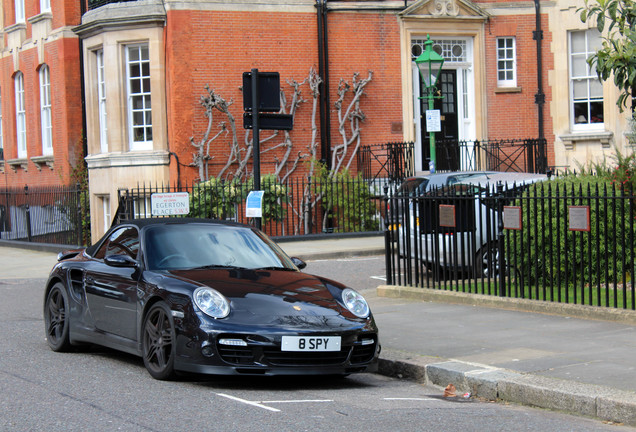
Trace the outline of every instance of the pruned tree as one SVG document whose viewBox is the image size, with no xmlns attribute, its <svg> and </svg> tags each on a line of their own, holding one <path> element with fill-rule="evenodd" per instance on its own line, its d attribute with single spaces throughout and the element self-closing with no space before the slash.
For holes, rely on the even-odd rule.
<svg viewBox="0 0 636 432">
<path fill-rule="evenodd" d="M 295 118 L 299 108 L 307 101 L 303 96 L 303 87 L 308 86 L 312 103 L 311 110 L 311 137 L 307 145 L 301 148 L 295 146 L 290 131 L 271 131 L 260 139 L 261 155 L 271 154 L 274 162 L 274 172 L 272 176 L 280 184 L 285 184 L 298 167 L 301 161 L 306 161 L 308 178 L 314 178 L 329 182 L 338 177 L 338 173 L 347 173 L 359 150 L 361 139 L 361 123 L 367 118 L 361 108 L 361 100 L 367 86 L 372 79 L 373 73 L 369 70 L 367 78 L 361 79 L 359 73 L 354 73 L 351 82 L 341 79 L 337 91 L 338 97 L 334 105 L 338 118 L 338 130 L 342 140 L 331 148 L 330 170 L 319 162 L 317 154 L 319 145 L 317 117 L 319 103 L 321 79 L 312 67 L 307 77 L 299 82 L 290 78 L 287 83 L 291 89 L 291 98 L 281 89 L 281 113 L 290 114 Z M 238 140 L 235 120 L 229 109 L 233 101 L 228 102 L 206 85 L 207 94 L 201 97 L 200 103 L 204 108 L 208 123 L 205 133 L 197 143 L 191 137 L 190 142 L 197 149 L 191 165 L 199 168 L 199 176 L 202 181 L 209 179 L 209 163 L 214 158 L 210 154 L 211 144 L 221 136 L 229 136 L 229 151 L 224 166 L 215 177 L 225 180 L 242 180 L 249 176 L 248 168 L 253 156 L 253 135 L 249 130 L 245 131 L 242 143 Z M 304 189 L 301 208 L 290 209 L 298 215 L 299 222 L 296 231 L 303 229 L 308 232 L 310 220 L 315 208 L 321 204 L 324 208 L 323 196 L 330 188 L 321 188 L 317 193 L 313 193 L 309 182 Z M 213 116 L 215 110 L 226 116 L 227 120 L 218 123 L 218 131 L 213 134 L 214 123 Z M 322 223 L 324 228 L 327 220 L 326 206 Z"/>
<path fill-rule="evenodd" d="M 206 129 L 201 139 L 197 142 L 194 141 L 194 137 L 190 137 L 190 142 L 198 151 L 193 154 L 193 161 L 190 166 L 198 167 L 200 181 L 207 181 L 209 178 L 209 161 L 214 158 L 210 154 L 210 145 L 221 135 L 231 133 L 232 141 L 236 141 L 236 126 L 234 118 L 228 108 L 233 104 L 233 100 L 227 101 L 218 94 L 206 84 L 205 87 L 206 95 L 201 96 L 200 103 L 204 110 L 204 114 L 208 121 Z M 214 124 L 214 111 L 216 110 L 225 115 L 230 126 L 229 130 L 225 121 L 219 122 L 219 129 L 212 137 L 211 135 Z M 234 158 L 231 152 L 228 162 Z"/>
<path fill-rule="evenodd" d="M 334 105 L 337 111 L 339 125 L 338 130 L 342 138 L 342 142 L 332 148 L 331 175 L 332 176 L 341 171 L 342 168 L 349 169 L 351 164 L 358 152 L 360 145 L 360 123 L 364 121 L 366 117 L 360 106 L 360 99 L 365 93 L 365 88 L 372 79 L 373 74 L 370 70 L 366 79 L 360 79 L 359 73 L 354 73 L 351 84 L 343 79 L 340 80 L 338 88 L 338 98 Z M 350 92 L 353 96 L 346 106 L 345 101 Z"/>
</svg>

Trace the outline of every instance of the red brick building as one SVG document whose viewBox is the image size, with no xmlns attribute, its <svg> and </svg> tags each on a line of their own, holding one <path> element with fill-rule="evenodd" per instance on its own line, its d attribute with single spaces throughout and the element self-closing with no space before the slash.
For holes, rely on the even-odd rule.
<svg viewBox="0 0 636 432">
<path fill-rule="evenodd" d="M 625 148 L 626 119 L 615 106 L 617 90 L 609 84 L 601 85 L 584 63 L 599 41 L 599 35 L 579 20 L 576 9 L 584 4 L 579 0 L 550 2 L 442 0 L 373 1 L 271 0 L 266 2 L 201 0 L 189 2 L 146 0 L 124 2 L 90 1 L 72 34 L 66 30 L 79 18 L 80 9 L 53 3 L 49 19 L 34 5 L 27 6 L 25 24 L 15 24 L 12 9 L 20 0 L 7 0 L 5 4 L 1 89 L 5 182 L 27 182 L 32 177 L 65 179 L 64 162 L 76 156 L 71 143 L 79 134 L 81 97 L 77 84 L 84 79 L 86 127 L 93 235 L 100 235 L 116 208 L 117 189 L 143 183 L 171 183 L 197 180 L 202 172 L 193 164 L 196 143 L 203 138 L 208 122 L 200 103 L 206 84 L 229 105 L 229 116 L 216 110 L 209 137 L 220 135 L 210 143 L 207 175 L 230 174 L 245 158 L 251 137 L 242 129 L 242 73 L 254 69 L 279 72 L 288 105 L 294 92 L 287 81 L 301 83 L 314 68 L 324 80 L 317 106 L 324 103 L 321 116 L 307 83 L 300 85 L 303 102 L 297 106 L 293 130 L 267 141 L 262 157 L 262 173 L 273 172 L 291 145 L 290 167 L 299 155 L 303 156 L 293 175 L 307 175 L 311 143 L 318 141 L 317 158 L 325 158 L 350 135 L 348 121 L 342 121 L 345 132 L 341 133 L 337 106 L 339 83 L 370 79 L 359 102 L 360 137 L 350 142 L 350 147 L 400 141 L 415 141 L 413 161 L 417 170 L 428 169 L 429 150 L 421 79 L 414 61 L 422 51 L 428 34 L 433 41 L 433 49 L 445 58 L 438 86 L 444 98 L 438 102 L 442 131 L 437 137 L 458 141 L 545 138 L 547 166 L 571 168 L 609 153 L 612 145 Z M 52 128 L 54 136 L 54 172 L 44 168 L 48 154 L 38 151 L 40 112 L 37 78 L 43 63 L 50 66 L 54 111 Z M 18 72 L 24 73 L 28 129 L 26 157 L 21 156 L 14 87 Z M 44 44 L 31 33 L 44 18 L 57 37 Z M 57 147 L 63 140 L 68 157 L 59 161 Z M 455 167 L 466 167 L 466 156 L 459 151 Z M 236 162 L 226 169 L 236 147 Z M 83 63 L 78 65 L 80 43 Z M 342 103 L 344 113 L 351 96 Z"/>
<path fill-rule="evenodd" d="M 25 186 L 64 185 L 73 182 L 71 170 L 82 158 L 82 81 L 80 63 L 80 40 L 71 30 L 81 22 L 81 3 L 55 0 L 4 0 L 3 5 L 3 37 L 1 41 L 2 55 L 0 62 L 1 155 L 0 168 L 0 188 L 21 188 Z"/>
</svg>

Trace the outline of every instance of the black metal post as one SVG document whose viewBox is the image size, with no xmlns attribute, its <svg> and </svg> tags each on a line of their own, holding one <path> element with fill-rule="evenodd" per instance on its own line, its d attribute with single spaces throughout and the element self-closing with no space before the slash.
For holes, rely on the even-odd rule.
<svg viewBox="0 0 636 432">
<path fill-rule="evenodd" d="M 258 191 L 261 189 L 260 180 L 260 151 L 259 116 L 259 108 L 260 100 L 258 90 L 258 68 L 251 68 L 251 75 L 252 97 L 253 134 L 253 168 L 254 186 L 253 190 Z M 262 225 L 260 216 L 255 219 L 255 224 L 258 229 L 261 229 Z"/>
<path fill-rule="evenodd" d="M 26 218 L 27 238 L 30 243 L 32 240 L 31 221 L 30 214 L 30 210 L 28 200 L 28 185 L 25 185 L 24 189 L 25 193 L 25 202 Z"/>
<path fill-rule="evenodd" d="M 389 210 L 388 203 L 389 199 L 388 194 L 388 185 L 384 185 L 384 196 L 383 196 L 385 215 L 384 217 L 385 221 L 384 231 L 385 247 L 385 262 L 386 280 L 388 285 L 393 285 L 392 257 L 391 242 L 391 229 L 389 215 Z"/>
<path fill-rule="evenodd" d="M 498 254 L 497 261 L 499 280 L 499 295 L 503 298 L 506 294 L 506 288 L 505 284 L 506 278 L 506 271 L 505 250 L 503 213 L 504 201 L 504 184 L 498 181 L 497 188 L 497 230 Z"/>
</svg>

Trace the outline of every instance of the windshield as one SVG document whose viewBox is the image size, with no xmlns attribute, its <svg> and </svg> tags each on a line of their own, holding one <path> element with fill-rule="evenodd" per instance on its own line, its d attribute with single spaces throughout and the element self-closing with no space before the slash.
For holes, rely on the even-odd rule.
<svg viewBox="0 0 636 432">
<path fill-rule="evenodd" d="M 265 235 L 248 227 L 216 224 L 205 224 L 168 224 L 149 227 L 145 232 L 145 249 L 147 262 L 149 270 L 208 268 L 274 268 L 297 269 L 281 249 Z"/>
</svg>

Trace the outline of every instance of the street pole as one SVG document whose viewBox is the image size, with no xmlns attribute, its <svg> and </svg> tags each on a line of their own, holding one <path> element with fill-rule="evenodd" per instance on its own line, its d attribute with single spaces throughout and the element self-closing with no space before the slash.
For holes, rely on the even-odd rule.
<svg viewBox="0 0 636 432">
<path fill-rule="evenodd" d="M 430 143 L 429 142 L 430 154 L 429 169 L 431 173 L 435 173 L 436 169 L 436 155 L 435 136 L 435 132 L 429 131 L 429 135 Z M 428 109 L 433 111 L 434 107 L 434 86 L 432 86 L 427 89 L 428 95 L 427 94 L 428 100 Z"/>
<path fill-rule="evenodd" d="M 258 68 L 251 68 L 251 75 L 252 99 L 253 136 L 253 190 L 258 191 L 261 189 L 260 180 L 260 151 L 259 116 L 259 105 L 260 103 L 258 89 Z M 255 224 L 256 228 L 261 229 L 262 226 L 260 217 L 255 217 Z"/>
</svg>

